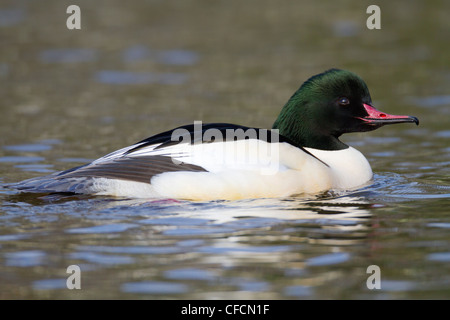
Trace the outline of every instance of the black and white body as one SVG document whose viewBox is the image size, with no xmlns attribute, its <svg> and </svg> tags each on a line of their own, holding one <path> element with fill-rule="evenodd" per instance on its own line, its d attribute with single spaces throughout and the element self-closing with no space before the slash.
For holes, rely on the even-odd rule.
<svg viewBox="0 0 450 320">
<path fill-rule="evenodd" d="M 272 129 L 259 129 L 224 123 L 208 124 L 195 123 L 158 134 L 130 146 L 111 153 L 83 166 L 45 176 L 19 182 L 13 186 L 21 191 L 46 193 L 63 192 L 143 198 L 166 198 L 200 200 L 284 197 L 297 194 L 313 194 L 332 189 L 353 189 L 364 185 L 372 179 L 372 170 L 366 158 L 357 150 L 341 142 L 338 137 L 344 133 L 370 131 L 387 124 L 407 122 L 419 123 L 416 117 L 390 115 L 379 111 L 373 107 L 367 86 L 359 77 L 348 71 L 332 69 L 307 80 L 284 106 Z"/>
</svg>

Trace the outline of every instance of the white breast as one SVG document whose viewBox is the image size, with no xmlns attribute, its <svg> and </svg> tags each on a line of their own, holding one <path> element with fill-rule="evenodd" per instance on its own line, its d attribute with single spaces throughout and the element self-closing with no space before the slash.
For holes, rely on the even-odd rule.
<svg viewBox="0 0 450 320">
<path fill-rule="evenodd" d="M 349 148 L 341 150 L 331 151 L 308 148 L 304 148 L 329 165 L 333 181 L 333 188 L 344 189 L 349 189 L 361 186 L 371 180 L 373 175 L 372 170 L 369 163 L 362 153 L 350 146 Z"/>
</svg>

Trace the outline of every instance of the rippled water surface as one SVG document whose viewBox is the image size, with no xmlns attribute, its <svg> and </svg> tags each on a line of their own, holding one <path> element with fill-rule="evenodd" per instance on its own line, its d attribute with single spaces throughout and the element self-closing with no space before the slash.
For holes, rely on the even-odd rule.
<svg viewBox="0 0 450 320">
<path fill-rule="evenodd" d="M 66 25 L 68 1 L 1 1 L 0 5 L 0 113 L 0 299 L 365 299 L 450 299 L 450 174 L 450 106 L 449 3 L 440 1 L 386 3 L 381 5 L 382 30 L 366 29 L 366 4 L 350 2 L 278 1 L 137 1 L 129 4 L 119 1 L 76 1 L 82 12 L 82 30 L 67 30 Z M 305 79 L 332 67 L 352 70 L 366 79 L 375 105 L 385 112 L 418 116 L 421 126 L 405 124 L 385 127 L 370 133 L 348 135 L 342 139 L 365 154 L 376 174 L 369 185 L 357 190 L 327 192 L 316 196 L 230 201 L 193 202 L 166 199 L 142 200 L 102 197 L 18 193 L 4 184 L 77 166 L 166 129 L 200 120 L 207 122 L 229 122 L 258 127 L 270 127 L 283 104 Z M 67 290 L 68 266 L 79 265 L 81 272 L 81 290 Z M 368 289 L 368 268 L 373 265 L 380 267 L 381 289 Z"/>
</svg>

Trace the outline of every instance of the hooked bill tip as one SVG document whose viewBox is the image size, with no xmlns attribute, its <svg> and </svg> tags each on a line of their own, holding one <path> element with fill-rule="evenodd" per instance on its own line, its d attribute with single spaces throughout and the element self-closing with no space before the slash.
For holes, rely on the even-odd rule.
<svg viewBox="0 0 450 320">
<path fill-rule="evenodd" d="M 419 125 L 419 119 L 417 117 L 411 116 L 410 117 L 417 126 Z"/>
</svg>

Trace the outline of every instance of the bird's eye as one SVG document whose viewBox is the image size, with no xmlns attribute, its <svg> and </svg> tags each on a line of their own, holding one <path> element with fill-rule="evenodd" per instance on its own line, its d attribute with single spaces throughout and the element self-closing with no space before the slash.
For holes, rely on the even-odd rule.
<svg viewBox="0 0 450 320">
<path fill-rule="evenodd" d="M 350 102 L 348 98 L 344 97 L 341 98 L 340 97 L 338 101 L 339 105 L 344 106 L 348 105 Z"/>
</svg>

